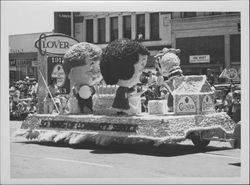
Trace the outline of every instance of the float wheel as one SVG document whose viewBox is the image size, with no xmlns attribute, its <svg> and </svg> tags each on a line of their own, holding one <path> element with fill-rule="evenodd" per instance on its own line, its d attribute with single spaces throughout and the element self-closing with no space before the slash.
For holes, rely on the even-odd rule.
<svg viewBox="0 0 250 185">
<path fill-rule="evenodd" d="M 196 133 L 194 132 L 190 134 L 190 138 L 195 147 L 196 148 L 201 150 L 206 148 L 210 142 L 210 140 L 204 139 L 202 139 L 199 133 Z"/>
</svg>

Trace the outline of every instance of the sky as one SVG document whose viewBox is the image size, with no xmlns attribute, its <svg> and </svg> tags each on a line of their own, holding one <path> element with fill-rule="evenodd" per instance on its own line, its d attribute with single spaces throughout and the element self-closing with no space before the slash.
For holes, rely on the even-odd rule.
<svg viewBox="0 0 250 185">
<path fill-rule="evenodd" d="M 1 17 L 4 21 L 4 25 L 0 26 L 4 26 L 8 34 L 8 35 L 25 34 L 30 33 L 51 32 L 54 28 L 54 12 L 52 8 L 50 8 L 48 3 L 37 3 L 33 1 L 23 1 L 19 2 L 9 1 L 3 1 L 5 2 L 1 2 Z"/>
</svg>

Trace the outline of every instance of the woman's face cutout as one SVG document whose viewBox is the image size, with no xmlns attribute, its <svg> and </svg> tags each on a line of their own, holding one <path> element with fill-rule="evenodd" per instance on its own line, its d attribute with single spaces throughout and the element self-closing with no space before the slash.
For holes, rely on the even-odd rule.
<svg viewBox="0 0 250 185">
<path fill-rule="evenodd" d="M 135 64 L 134 65 L 134 69 L 135 71 L 132 77 L 128 80 L 123 80 L 119 79 L 117 84 L 120 86 L 127 87 L 131 87 L 135 85 L 140 82 L 140 77 L 146 65 L 148 57 L 147 55 L 143 55 L 139 54 L 139 59 L 137 63 Z"/>
</svg>

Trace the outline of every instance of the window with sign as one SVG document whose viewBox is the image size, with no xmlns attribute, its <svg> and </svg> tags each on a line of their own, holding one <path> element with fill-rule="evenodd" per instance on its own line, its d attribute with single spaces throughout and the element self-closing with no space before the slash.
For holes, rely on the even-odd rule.
<svg viewBox="0 0 250 185">
<path fill-rule="evenodd" d="M 110 34 L 111 41 L 112 41 L 118 38 L 118 17 L 111 17 L 110 22 L 110 33 L 111 35 Z"/>
<path fill-rule="evenodd" d="M 92 43 L 93 43 L 93 21 L 91 18 L 90 20 L 86 20 L 86 41 Z"/>
<path fill-rule="evenodd" d="M 179 55 L 181 62 L 182 65 L 191 65 L 189 62 L 189 58 L 190 56 L 199 55 L 209 55 L 210 61 L 209 63 L 211 64 L 224 65 L 224 59 L 225 61 L 224 52 L 224 36 L 206 36 L 202 37 L 198 37 L 178 38 L 176 40 L 176 48 L 180 49 L 182 51 Z"/>
</svg>

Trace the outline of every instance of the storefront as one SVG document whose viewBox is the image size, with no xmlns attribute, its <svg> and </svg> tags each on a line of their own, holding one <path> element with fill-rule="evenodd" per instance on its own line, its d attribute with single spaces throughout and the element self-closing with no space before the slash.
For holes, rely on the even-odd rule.
<svg viewBox="0 0 250 185">
<path fill-rule="evenodd" d="M 36 48 L 35 47 L 35 42 L 39 37 L 41 33 L 35 33 L 31 34 L 9 35 L 9 49 L 10 47 L 9 54 L 9 78 L 10 82 L 15 81 L 23 80 L 27 76 L 30 78 L 34 78 L 37 80 L 38 75 L 37 72 L 37 68 L 38 60 L 37 62 L 38 53 Z M 48 33 L 52 33 L 50 32 L 45 32 Z"/>
<path fill-rule="evenodd" d="M 37 53 L 33 52 L 34 53 L 17 53 L 15 54 L 13 53 L 9 55 L 10 65 L 10 81 L 14 81 L 23 80 L 27 75 L 29 78 L 33 78 L 37 79 L 37 65 L 36 67 L 37 59 Z"/>
<path fill-rule="evenodd" d="M 209 69 L 214 75 L 215 79 L 215 83 L 225 82 L 225 79 L 220 79 L 219 76 L 225 68 L 236 68 L 240 73 L 240 67 L 241 63 L 240 52 L 241 51 L 240 44 L 240 13 L 234 12 L 221 12 L 217 15 L 209 14 L 209 12 L 201 12 L 197 13 L 193 16 L 189 17 L 185 17 L 185 15 L 180 12 L 179 15 L 175 14 L 173 15 L 172 30 L 173 34 L 172 41 L 174 47 L 182 50 L 179 56 L 181 60 L 181 64 L 184 74 L 189 75 L 206 74 Z"/>
</svg>

